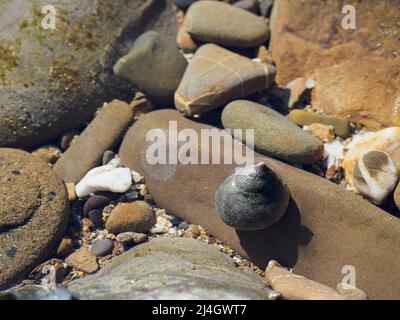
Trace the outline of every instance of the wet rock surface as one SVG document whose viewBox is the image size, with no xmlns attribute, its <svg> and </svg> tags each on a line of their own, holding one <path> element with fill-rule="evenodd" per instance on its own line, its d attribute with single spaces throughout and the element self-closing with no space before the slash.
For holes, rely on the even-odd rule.
<svg viewBox="0 0 400 320">
<path fill-rule="evenodd" d="M 400 220 L 344 189 L 324 179 L 274 160 L 256 154 L 255 161 L 263 161 L 281 175 L 285 180 L 292 195 L 287 212 L 279 222 L 267 230 L 255 232 L 238 231 L 225 225 L 215 211 L 215 193 L 223 181 L 235 171 L 236 165 L 180 165 L 174 166 L 150 165 L 146 162 L 145 151 L 149 145 L 144 138 L 149 127 L 161 128 L 167 132 L 169 121 L 177 121 L 179 130 L 183 128 L 192 128 L 198 132 L 202 129 L 213 128 L 184 119 L 177 111 L 163 110 L 150 113 L 140 118 L 128 132 L 120 149 L 120 156 L 123 163 L 146 174 L 146 183 L 156 203 L 181 219 L 205 226 L 210 233 L 217 236 L 243 256 L 247 257 L 263 268 L 269 260 L 279 261 L 283 266 L 293 268 L 295 272 L 335 289 L 342 278 L 341 269 L 350 262 L 359 271 L 357 275 L 357 286 L 369 294 L 370 299 L 383 298 L 397 298 L 399 289 L 395 286 L 400 282 L 395 267 L 400 259 L 397 249 L 399 245 Z M 381 268 L 381 261 L 394 268 Z M 377 275 L 376 270 L 381 270 Z"/>
<path fill-rule="evenodd" d="M 97 108 L 105 101 L 109 101 L 114 98 L 129 98 L 132 94 L 131 87 L 112 76 L 112 67 L 118 57 L 127 52 L 135 38 L 147 29 L 159 30 L 173 39 L 177 31 L 176 19 L 171 5 L 166 0 L 136 1 L 116 1 L 108 2 L 86 1 L 83 6 L 81 1 L 59 0 L 52 3 L 58 10 L 56 30 L 46 30 L 41 27 L 42 16 L 41 9 L 48 1 L 3 1 L 0 5 L 0 62 L 7 67 L 0 70 L 0 146 L 32 146 L 52 139 L 63 132 L 76 128 L 93 116 Z"/>
<path fill-rule="evenodd" d="M 39 263 L 46 259 L 66 228 L 68 220 L 69 206 L 65 188 L 61 180 L 51 170 L 47 164 L 38 158 L 20 150 L 0 148 L 0 258 L 0 289 L 20 279 Z"/>
<path fill-rule="evenodd" d="M 171 300 L 180 299 L 249 299 L 268 300 L 272 291 L 262 284 L 257 277 L 249 273 L 236 269 L 232 260 L 211 247 L 192 239 L 181 239 L 154 239 L 149 243 L 141 245 L 114 259 L 95 275 L 72 283 L 68 288 L 72 293 L 83 299 L 106 299 L 121 300 L 138 299 L 142 300 L 153 299 L 167 299 Z"/>
</svg>

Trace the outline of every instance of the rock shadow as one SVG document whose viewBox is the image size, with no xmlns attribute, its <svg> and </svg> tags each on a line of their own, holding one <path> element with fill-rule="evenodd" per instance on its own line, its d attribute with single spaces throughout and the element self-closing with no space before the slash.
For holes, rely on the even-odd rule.
<svg viewBox="0 0 400 320">
<path fill-rule="evenodd" d="M 251 261 L 261 268 L 265 268 L 270 260 L 276 260 L 285 267 L 292 268 L 297 264 L 298 256 L 298 247 L 308 245 L 313 237 L 312 231 L 301 224 L 301 217 L 300 212 L 294 200 L 291 197 L 287 211 L 281 220 L 266 230 L 254 231 L 235 230 L 238 236 L 242 247 L 246 252 Z"/>
</svg>

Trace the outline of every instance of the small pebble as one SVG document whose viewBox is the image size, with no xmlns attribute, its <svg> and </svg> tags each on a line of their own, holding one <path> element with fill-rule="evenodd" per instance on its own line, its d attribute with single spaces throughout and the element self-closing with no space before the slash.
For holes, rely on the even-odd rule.
<svg viewBox="0 0 400 320">
<path fill-rule="evenodd" d="M 62 152 L 58 147 L 49 145 L 50 146 L 46 146 L 39 148 L 32 152 L 32 155 L 36 156 L 40 158 L 44 161 L 50 164 L 55 164 L 57 161 L 61 156 Z"/>
<path fill-rule="evenodd" d="M 171 221 L 172 226 L 176 226 L 180 225 L 182 221 L 181 220 L 177 218 L 173 218 Z"/>
<path fill-rule="evenodd" d="M 105 152 L 103 156 L 102 161 L 103 166 L 109 164 L 111 160 L 112 161 L 115 157 L 115 153 L 113 152 L 114 151 L 109 150 L 105 151 Z"/>
<path fill-rule="evenodd" d="M 102 214 L 102 210 L 100 209 L 93 209 L 95 210 L 91 210 L 88 214 L 89 219 L 93 222 L 94 226 L 98 227 L 96 228 L 101 228 L 103 225 Z"/>
<path fill-rule="evenodd" d="M 183 222 L 179 224 L 178 229 L 181 230 L 187 230 L 190 226 L 187 222 Z"/>
<path fill-rule="evenodd" d="M 70 146 L 73 142 L 75 138 L 79 135 L 79 133 L 75 131 L 71 132 L 70 132 L 63 134 L 61 138 L 60 137 L 59 145 L 63 151 L 66 151 Z"/>
<path fill-rule="evenodd" d="M 108 239 L 99 239 L 101 240 L 97 240 L 92 246 L 91 249 L 94 254 L 98 257 L 103 256 L 107 256 L 105 255 L 111 254 L 114 248 L 114 244 L 112 240 Z"/>
<path fill-rule="evenodd" d="M 57 250 L 57 253 L 56 253 L 58 257 L 62 257 L 65 256 L 71 252 L 73 247 L 72 242 L 72 240 L 68 238 L 63 238 Z"/>
<path fill-rule="evenodd" d="M 81 249 L 76 251 L 72 254 L 66 259 L 66 263 L 70 266 L 80 271 L 82 271 L 89 274 L 96 272 L 99 268 L 99 266 L 97 262 L 96 255 L 91 251 L 85 248 L 81 248 Z"/>
<path fill-rule="evenodd" d="M 76 200 L 77 198 L 77 196 L 75 190 L 75 183 L 66 183 L 66 188 L 68 196 L 69 201 L 71 202 Z"/>
<path fill-rule="evenodd" d="M 111 199 L 103 195 L 93 195 L 85 202 L 84 207 L 84 214 L 85 216 L 91 211 L 95 209 L 102 209 L 107 205 L 110 203 Z"/>
<path fill-rule="evenodd" d="M 130 202 L 131 201 L 137 200 L 139 196 L 139 192 L 134 190 L 130 191 L 128 191 L 128 192 L 124 194 L 126 201 Z"/>
<path fill-rule="evenodd" d="M 308 126 L 304 126 L 303 129 L 305 130 L 321 141 L 325 143 L 331 143 L 335 137 L 335 134 L 334 127 L 329 125 L 326 125 L 318 123 L 314 123 Z"/>
<path fill-rule="evenodd" d="M 145 242 L 147 239 L 148 238 L 146 234 L 141 233 L 129 232 L 125 232 L 118 235 L 117 234 L 116 241 L 119 243 L 123 245 L 135 244 L 139 244 Z"/>
<path fill-rule="evenodd" d="M 116 193 L 123 193 L 127 191 L 132 185 L 132 178 L 130 170 L 127 168 L 116 168 L 111 165 L 104 166 L 93 169 L 87 173 L 83 179 L 77 184 L 76 189 L 77 196 L 80 198 L 90 195 L 92 193 L 99 191 L 108 191 Z"/>
<path fill-rule="evenodd" d="M 121 204 L 114 208 L 109 217 L 106 223 L 106 229 L 110 232 L 114 234 L 119 234 L 125 232 L 138 232 L 143 233 L 149 231 L 152 226 L 156 223 L 155 214 L 153 210 L 150 205 L 143 201 L 136 201 L 136 202 L 124 204 Z"/>
</svg>

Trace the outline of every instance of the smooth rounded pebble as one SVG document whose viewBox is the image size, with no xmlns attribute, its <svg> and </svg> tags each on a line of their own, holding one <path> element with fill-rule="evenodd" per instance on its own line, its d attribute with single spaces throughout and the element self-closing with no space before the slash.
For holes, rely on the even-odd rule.
<svg viewBox="0 0 400 320">
<path fill-rule="evenodd" d="M 95 168 L 88 172 L 85 176 L 76 186 L 76 193 L 79 198 L 83 198 L 97 191 L 108 191 L 116 193 L 123 193 L 127 191 L 131 187 L 132 183 L 132 178 L 131 171 L 127 168 L 116 168 L 111 165 L 108 165 L 96 168 Z"/>
<path fill-rule="evenodd" d="M 156 223 L 155 213 L 154 212 L 149 204 L 143 201 L 137 201 L 133 203 L 121 204 L 114 208 L 109 217 L 106 223 L 106 229 L 110 232 L 114 234 L 119 234 L 125 232 L 132 232 L 145 233 L 149 231 L 152 226 Z"/>
<path fill-rule="evenodd" d="M 232 130 L 237 129 L 241 129 L 244 133 L 246 129 L 254 130 L 254 144 L 255 150 L 265 155 L 270 156 L 296 164 L 310 164 L 315 162 L 322 157 L 324 148 L 322 143 L 311 135 L 298 127 L 277 112 L 265 106 L 248 101 L 242 100 L 238 100 L 227 105 L 224 110 L 222 116 L 223 128 Z M 242 139 L 245 143 L 246 134 L 242 134 Z"/>
<path fill-rule="evenodd" d="M 222 2 L 210 1 L 200 1 L 191 5 L 185 17 L 184 28 L 194 39 L 205 42 L 213 43 L 225 46 L 243 48 L 255 47 L 261 45 L 268 40 L 269 34 L 269 30 L 265 19 L 252 13 L 228 4 Z"/>
<path fill-rule="evenodd" d="M 135 42 L 130 52 L 119 60 L 114 67 L 114 73 L 119 77 L 131 82 L 133 86 L 140 90 L 151 100 L 163 106 L 172 106 L 175 92 L 187 67 L 187 62 L 179 50 L 174 42 L 164 37 L 159 33 L 154 31 L 148 31 L 140 36 Z"/>
<path fill-rule="evenodd" d="M 111 253 L 113 253 L 112 252 L 114 248 L 114 244 L 112 240 L 108 239 L 99 239 L 92 245 L 91 250 L 97 257 L 105 256 Z"/>
<path fill-rule="evenodd" d="M 86 215 L 91 211 L 95 209 L 102 209 L 110 203 L 111 199 L 106 196 L 102 195 L 93 195 L 85 202 L 83 210 L 84 211 L 84 215 Z"/>
</svg>

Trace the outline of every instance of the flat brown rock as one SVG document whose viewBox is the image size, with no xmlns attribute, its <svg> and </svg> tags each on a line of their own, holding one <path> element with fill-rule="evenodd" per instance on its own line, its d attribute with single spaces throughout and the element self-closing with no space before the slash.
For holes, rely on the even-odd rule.
<svg viewBox="0 0 400 320">
<path fill-rule="evenodd" d="M 195 123 L 184 118 L 177 111 L 161 110 L 143 116 L 128 132 L 120 149 L 120 154 L 123 164 L 146 175 L 146 183 L 158 206 L 166 209 L 172 214 L 184 220 L 204 226 L 209 232 L 264 269 L 270 260 L 275 260 L 286 267 L 293 268 L 296 273 L 333 288 L 343 281 L 342 267 L 350 265 L 355 267 L 357 287 L 365 291 L 371 299 L 400 299 L 400 275 L 397 268 L 400 262 L 400 220 L 344 189 L 324 179 L 269 158 L 256 154 L 256 162 L 262 161 L 279 173 L 287 184 L 292 195 L 288 210 L 283 218 L 269 229 L 262 231 L 238 231 L 224 224 L 215 211 L 215 193 L 222 182 L 235 171 L 236 165 L 150 165 L 146 160 L 146 151 L 151 142 L 146 142 L 146 134 L 152 127 L 167 131 L 170 121 L 178 121 L 178 130 L 192 128 L 200 135 L 200 130 L 211 127 Z"/>
<path fill-rule="evenodd" d="M 213 44 L 202 45 L 187 68 L 182 80 L 175 94 L 175 105 L 178 110 L 189 116 L 201 115 L 202 114 L 225 105 L 229 102 L 263 90 L 274 82 L 275 74 L 275 69 L 272 65 L 265 68 L 262 64 L 256 62 Z"/>
<path fill-rule="evenodd" d="M 13 284 L 24 276 L 34 267 L 47 258 L 56 243 L 63 233 L 67 225 L 69 209 L 67 194 L 63 183 L 44 161 L 21 150 L 1 148 L 0 153 L 0 288 L 8 286 Z"/>
<path fill-rule="evenodd" d="M 398 37 L 400 30 L 400 15 L 399 4 L 397 0 L 377 1 L 347 1 L 344 5 L 353 5 L 356 11 L 356 30 L 344 29 L 341 20 L 347 16 L 341 13 L 342 8 L 336 0 L 321 1 L 317 0 L 304 1 L 276 0 L 274 6 L 271 21 L 271 51 L 277 66 L 277 83 L 284 85 L 299 77 L 313 78 L 316 82 L 312 103 L 317 109 L 336 115 L 350 116 L 351 120 L 373 129 L 400 124 L 400 116 L 398 112 L 400 101 L 399 87 L 400 83 L 400 47 Z"/>
</svg>

